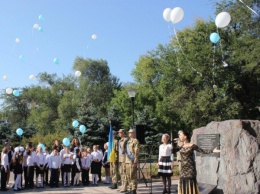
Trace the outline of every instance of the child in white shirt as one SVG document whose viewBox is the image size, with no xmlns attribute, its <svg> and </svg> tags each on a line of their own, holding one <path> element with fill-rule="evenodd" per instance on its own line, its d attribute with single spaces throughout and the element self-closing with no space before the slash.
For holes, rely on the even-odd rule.
<svg viewBox="0 0 260 194">
<path fill-rule="evenodd" d="M 45 161 L 45 157 L 42 151 L 42 147 L 40 146 L 37 147 L 37 152 L 38 152 L 36 156 L 36 187 L 39 188 L 43 188 L 43 179 L 44 171 Z M 38 184 L 38 177 L 40 174 L 41 180 L 40 184 Z"/>
</svg>

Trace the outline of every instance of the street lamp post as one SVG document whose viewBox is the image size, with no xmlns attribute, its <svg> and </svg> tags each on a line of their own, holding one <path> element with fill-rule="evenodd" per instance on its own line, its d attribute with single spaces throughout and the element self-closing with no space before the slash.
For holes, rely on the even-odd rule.
<svg viewBox="0 0 260 194">
<path fill-rule="evenodd" d="M 135 89 L 128 89 L 127 91 L 129 96 L 131 100 L 131 104 L 132 114 L 132 127 L 134 130 L 135 132 L 134 118 L 134 101 L 136 92 Z"/>
<path fill-rule="evenodd" d="M 131 100 L 131 104 L 132 116 L 132 128 L 134 131 L 134 136 L 136 139 L 136 129 L 134 121 L 134 101 L 136 93 L 136 90 L 132 88 L 131 88 L 127 90 L 129 96 Z M 138 163 L 139 178 L 141 177 L 140 174 L 140 163 Z M 137 173 L 136 171 L 136 175 L 137 177 Z"/>
</svg>

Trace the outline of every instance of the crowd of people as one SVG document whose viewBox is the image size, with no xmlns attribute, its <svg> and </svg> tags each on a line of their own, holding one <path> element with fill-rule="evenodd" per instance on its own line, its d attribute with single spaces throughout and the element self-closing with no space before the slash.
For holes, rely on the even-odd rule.
<svg viewBox="0 0 260 194">
<path fill-rule="evenodd" d="M 17 146 L 13 150 L 10 142 L 6 141 L 2 150 L 1 157 L 1 191 L 6 191 L 8 190 L 10 175 L 11 171 L 14 175 L 14 181 L 13 190 L 18 191 L 23 189 L 42 188 L 45 186 L 56 187 L 60 187 L 59 181 L 61 177 L 61 185 L 65 187 L 75 186 L 79 186 L 79 181 L 81 178 L 81 183 L 84 187 L 90 185 L 89 174 L 92 173 L 92 185 L 96 186 L 98 182 L 101 182 L 101 173 L 102 165 L 105 169 L 109 169 L 109 163 L 107 160 L 107 142 L 104 146 L 104 154 L 99 145 L 94 145 L 93 149 L 81 146 L 78 139 L 76 137 L 68 147 L 60 145 L 59 140 L 55 140 L 50 152 L 49 147 L 44 147 L 41 143 L 35 148 L 31 142 L 28 142 L 25 147 L 21 146 Z M 106 184 L 110 183 L 109 174 L 106 173 Z"/>
<path fill-rule="evenodd" d="M 92 186 L 97 186 L 101 179 L 101 170 L 103 165 L 105 176 L 105 180 L 104 184 L 110 184 L 112 178 L 112 184 L 109 189 L 116 189 L 121 193 L 137 194 L 137 170 L 139 154 L 139 142 L 135 137 L 133 128 L 128 131 L 129 137 L 124 136 L 126 132 L 123 128 L 117 132 L 113 130 L 113 145 L 111 145 L 115 154 L 114 159 L 109 161 L 108 150 L 108 142 L 104 144 L 104 154 L 99 145 L 94 145 L 93 149 L 81 146 L 77 138 L 73 139 L 71 145 L 67 147 L 60 145 L 59 141 L 55 140 L 51 150 L 39 144 L 35 149 L 31 142 L 28 142 L 25 147 L 20 146 L 16 147 L 12 150 L 9 142 L 5 142 L 1 155 L 1 190 L 6 192 L 9 182 L 11 170 L 14 174 L 14 181 L 13 190 L 18 191 L 23 189 L 42 188 L 47 185 L 51 187 L 59 187 L 59 183 L 60 177 L 62 186 L 66 187 L 75 186 L 79 186 L 80 178 L 83 186 L 90 186 L 89 174 L 92 173 Z M 163 185 L 163 194 L 171 194 L 171 177 L 173 174 L 173 166 L 174 162 L 173 153 L 180 152 L 177 158 L 180 163 L 180 181 L 178 187 L 178 194 L 199 194 L 198 185 L 196 179 L 196 174 L 195 163 L 193 155 L 194 150 L 205 154 L 214 152 L 219 153 L 219 149 L 209 150 L 203 150 L 196 145 L 190 142 L 190 134 L 186 131 L 182 130 L 178 132 L 179 138 L 176 139 L 178 145 L 174 146 L 169 142 L 170 138 L 168 134 L 163 134 L 162 139 L 162 143 L 159 147 L 158 168 L 158 175 L 162 177 Z M 122 187 L 118 188 L 119 179 Z"/>
</svg>

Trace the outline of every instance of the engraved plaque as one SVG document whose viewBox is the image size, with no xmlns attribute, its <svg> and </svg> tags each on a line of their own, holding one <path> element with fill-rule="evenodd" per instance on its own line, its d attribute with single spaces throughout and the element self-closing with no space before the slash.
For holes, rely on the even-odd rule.
<svg viewBox="0 0 260 194">
<path fill-rule="evenodd" d="M 211 150 L 213 151 L 217 146 L 218 150 L 220 147 L 220 134 L 197 134 L 197 146 L 205 150 Z M 205 154 L 198 152 L 196 152 L 196 156 L 207 156 L 220 157 L 220 154 L 218 153 Z"/>
</svg>

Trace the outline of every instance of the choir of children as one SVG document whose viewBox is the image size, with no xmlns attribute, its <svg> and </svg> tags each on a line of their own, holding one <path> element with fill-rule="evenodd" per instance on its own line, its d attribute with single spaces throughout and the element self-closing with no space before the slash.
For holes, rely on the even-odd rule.
<svg viewBox="0 0 260 194">
<path fill-rule="evenodd" d="M 8 159 L 8 151 L 10 148 L 10 144 L 5 144 L 1 154 L 1 191 L 7 191 L 7 176 L 10 171 L 10 166 L 12 166 L 12 170 L 15 178 L 13 188 L 14 191 L 18 191 L 23 189 L 32 189 L 35 185 L 37 189 L 44 188 L 44 185 L 48 185 L 51 187 L 58 187 L 60 175 L 61 173 L 62 184 L 64 187 L 79 186 L 80 182 L 80 174 L 81 176 L 81 181 L 83 186 L 89 186 L 89 173 L 92 173 L 92 185 L 96 186 L 97 184 L 100 172 L 100 164 L 102 164 L 105 169 L 109 168 L 109 163 L 106 156 L 107 152 L 106 151 L 104 157 L 102 151 L 98 150 L 96 145 L 93 146 L 93 151 L 89 148 L 83 148 L 78 145 L 76 140 L 70 147 L 63 147 L 59 144 L 57 139 L 50 153 L 47 147 L 41 146 L 44 144 L 39 144 L 35 151 L 31 142 L 27 143 L 25 149 L 21 146 L 16 147 L 11 156 L 11 160 Z M 106 179 L 105 183 L 109 183 L 109 174 L 106 173 Z M 22 179 L 22 173 L 24 178 L 24 182 Z M 34 174 L 36 179 L 34 184 Z M 50 175 L 50 182 L 49 179 L 49 173 Z M 105 146 L 106 150 L 107 146 Z"/>
</svg>

